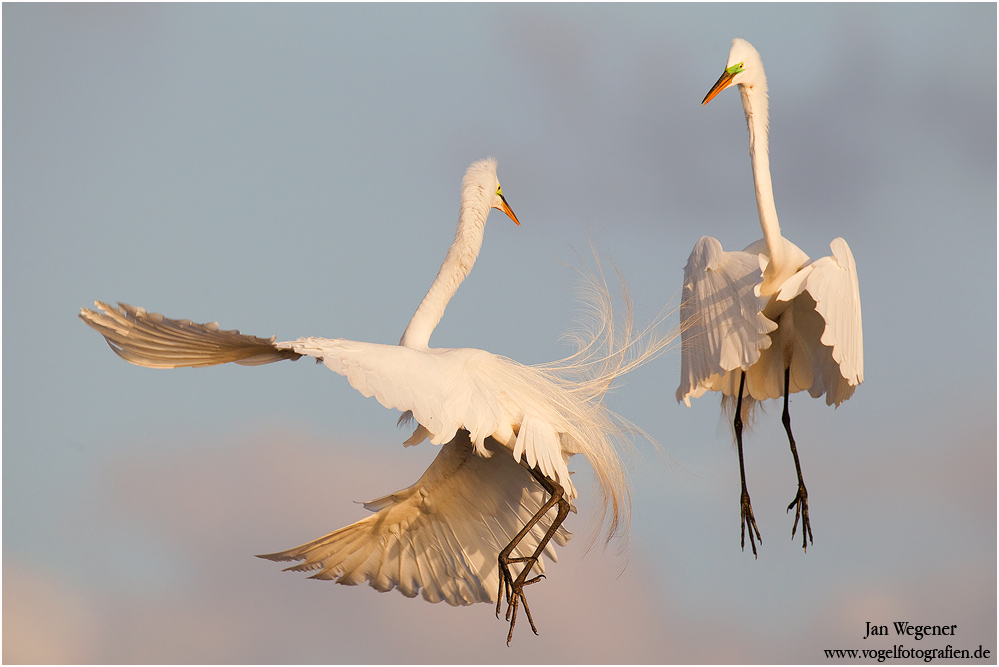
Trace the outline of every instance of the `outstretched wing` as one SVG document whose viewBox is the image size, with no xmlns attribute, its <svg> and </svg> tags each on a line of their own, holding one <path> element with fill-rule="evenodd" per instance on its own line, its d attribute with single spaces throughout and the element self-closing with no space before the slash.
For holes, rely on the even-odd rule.
<svg viewBox="0 0 999 667">
<path fill-rule="evenodd" d="M 830 245 L 833 255 L 820 258 L 805 267 L 783 285 L 777 296 L 778 300 L 790 301 L 805 291 L 814 301 L 816 310 L 825 322 L 819 341 L 828 349 L 825 353 L 812 355 L 816 380 L 809 391 L 815 398 L 825 392 L 827 405 L 838 405 L 849 398 L 863 379 L 863 345 L 860 295 L 855 260 L 845 239 L 835 238 Z"/>
<path fill-rule="evenodd" d="M 406 489 L 364 504 L 376 514 L 291 550 L 260 556 L 275 561 L 304 561 L 287 569 L 291 571 L 315 571 L 311 578 L 332 580 L 349 586 L 365 583 L 382 592 L 396 588 L 409 598 L 421 593 L 427 601 L 463 605 L 496 600 L 499 583 L 497 556 L 546 501 L 546 493 L 525 468 L 507 454 L 484 458 L 473 454 L 473 446 L 466 431 L 461 430 L 452 441 L 446 443 L 420 480 Z M 532 554 L 551 524 L 554 512 L 534 526 L 512 555 L 525 556 Z M 554 545 L 564 546 L 572 535 L 560 527 L 544 551 L 550 560 L 557 561 Z M 502 452 L 502 446 L 489 438 L 485 443 L 490 452 Z M 538 560 L 537 573 L 543 573 L 543 562 Z"/>
<path fill-rule="evenodd" d="M 513 450 L 518 460 L 521 455 L 566 489 L 570 499 L 577 497 L 562 451 L 559 432 L 567 425 L 554 423 L 548 404 L 532 383 L 535 379 L 530 368 L 480 350 L 466 348 L 430 350 L 416 350 L 406 347 L 338 339 L 304 338 L 283 343 L 218 329 L 218 323 L 200 324 L 185 320 L 175 320 L 121 303 L 118 309 L 97 301 L 98 311 L 83 309 L 79 317 L 102 334 L 118 355 L 134 364 L 155 368 L 198 367 L 230 362 L 253 365 L 308 356 L 321 360 L 328 368 L 346 377 L 352 386 L 366 397 L 375 397 L 384 407 L 412 413 L 422 428 L 406 443 L 415 445 L 425 434 L 435 445 L 451 441 L 460 429 L 468 430 L 476 450 L 482 457 L 491 455 L 484 442 L 491 437 Z"/>
<path fill-rule="evenodd" d="M 578 495 L 571 481 L 559 434 L 569 427 L 550 408 L 550 401 L 536 384 L 539 380 L 531 368 L 478 349 L 467 348 L 416 350 L 402 346 L 352 341 L 341 339 L 304 338 L 277 345 L 321 360 L 330 369 L 347 378 L 352 387 L 367 397 L 375 397 L 384 407 L 412 413 L 420 427 L 406 444 L 416 444 L 426 436 L 434 445 L 451 441 L 460 429 L 467 430 L 476 452 L 485 458 L 491 455 L 484 442 L 490 437 L 512 450 L 515 462 L 523 455 L 531 466 L 537 465 L 544 474 L 564 487 L 570 499 Z"/>
<path fill-rule="evenodd" d="M 221 330 L 217 322 L 202 324 L 183 319 L 175 320 L 120 302 L 117 308 L 96 300 L 97 310 L 81 309 L 80 318 L 104 336 L 112 350 L 122 358 L 134 364 L 154 368 L 200 367 L 232 362 L 243 365 L 259 365 L 287 359 L 298 359 L 301 355 L 289 349 L 278 349 L 275 338 L 265 339 L 241 334 L 235 330 Z"/>
<path fill-rule="evenodd" d="M 683 401 L 689 405 L 689 398 L 699 396 L 708 390 L 723 390 L 722 381 L 727 373 L 736 369 L 748 369 L 772 343 L 769 335 L 778 325 L 761 314 L 768 298 L 756 296 L 754 288 L 763 280 L 759 256 L 745 251 L 723 251 L 720 241 L 706 235 L 696 243 L 685 267 L 681 307 L 681 382 L 676 394 L 677 401 Z"/>
</svg>

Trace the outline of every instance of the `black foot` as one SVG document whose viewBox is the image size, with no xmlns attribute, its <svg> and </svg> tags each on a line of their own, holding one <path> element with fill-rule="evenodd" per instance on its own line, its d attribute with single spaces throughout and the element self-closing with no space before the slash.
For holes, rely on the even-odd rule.
<svg viewBox="0 0 999 667">
<path fill-rule="evenodd" d="M 550 478 L 542 474 L 538 468 L 530 468 L 525 461 L 521 459 L 521 464 L 525 467 L 544 490 L 551 494 L 549 499 L 542 505 L 531 519 L 501 552 L 498 557 L 499 575 L 499 585 L 496 612 L 498 618 L 504 597 L 508 605 L 505 619 L 511 623 L 507 639 L 508 647 L 512 638 L 516 621 L 518 608 L 522 602 L 533 632 L 537 635 L 538 631 L 535 625 L 523 590 L 525 586 L 536 583 L 545 577 L 540 574 L 529 579 L 530 571 L 536 566 L 540 567 L 539 563 L 545 548 L 554 536 L 570 511 L 571 506 L 565 495 L 564 488 Z M 551 508 L 558 507 L 556 516 L 541 539 L 532 555 L 525 557 L 512 557 L 513 552 L 523 539 Z M 516 578 L 512 576 L 510 565 L 514 563 L 523 563 L 522 569 Z"/>
<path fill-rule="evenodd" d="M 518 606 L 522 605 L 535 635 L 539 634 L 533 619 L 523 590 L 525 586 L 536 583 L 545 577 L 541 574 L 527 580 L 527 575 L 537 561 L 533 558 L 501 558 L 500 567 L 500 586 L 497 597 L 496 615 L 498 619 L 504 597 L 508 605 L 504 619 L 510 623 L 510 627 L 507 639 L 507 647 L 512 639 L 516 621 Z M 509 563 L 522 562 L 526 564 L 518 577 L 514 579 L 509 568 Z"/>
<path fill-rule="evenodd" d="M 796 514 L 792 532 L 792 539 L 794 538 L 800 517 L 802 521 L 803 539 L 803 550 L 807 552 L 807 545 L 812 542 L 812 533 L 809 520 L 807 498 L 807 491 L 803 483 L 799 483 L 798 491 L 794 500 L 788 505 L 787 510 L 788 512 L 792 507 L 796 508 Z"/>
<path fill-rule="evenodd" d="M 762 546 L 762 539 L 754 518 L 749 495 L 747 492 L 743 492 L 741 498 L 741 508 L 742 540 L 741 544 L 743 551 L 745 546 L 746 527 L 748 522 L 750 527 L 749 536 L 754 557 L 758 557 L 754 537 L 754 533 Z"/>
</svg>

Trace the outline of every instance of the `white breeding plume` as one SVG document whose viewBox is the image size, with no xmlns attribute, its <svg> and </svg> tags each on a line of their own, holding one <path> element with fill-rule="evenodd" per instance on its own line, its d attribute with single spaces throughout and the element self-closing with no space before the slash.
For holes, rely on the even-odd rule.
<svg viewBox="0 0 999 667">
<path fill-rule="evenodd" d="M 409 488 L 364 504 L 374 515 L 301 546 L 261 557 L 279 561 L 300 560 L 291 570 L 316 572 L 311 576 L 353 586 L 366 582 L 381 592 L 395 588 L 410 598 L 420 592 L 427 601 L 462 605 L 495 600 L 498 616 L 505 592 L 510 641 L 521 602 L 536 633 L 522 589 L 543 578 L 542 552 L 555 562 L 555 545 L 564 546 L 571 535 L 561 526 L 577 494 L 566 464 L 571 455 L 583 454 L 594 469 L 603 494 L 607 539 L 626 530 L 630 505 L 626 476 L 617 449 L 628 425 L 603 405 L 603 397 L 613 379 L 656 356 L 669 341 L 650 335 L 632 336 L 630 305 L 624 334 L 616 337 L 609 294 L 602 276 L 591 283 L 593 327 L 576 354 L 560 362 L 529 367 L 479 349 L 431 349 L 428 342 L 448 303 L 476 261 L 490 209 L 499 208 L 520 225 L 501 192 L 493 158 L 471 164 L 464 177 L 457 234 L 436 278 L 397 345 L 308 337 L 282 343 L 222 330 L 217 325 L 170 319 L 121 303 L 118 308 L 97 301 L 98 310 L 83 309 L 79 317 L 102 334 L 116 353 L 131 363 L 156 368 L 214 365 L 229 362 L 251 365 L 310 356 L 347 378 L 352 387 L 418 423 L 406 446 L 428 439 L 443 448 L 423 476 Z"/>
<path fill-rule="evenodd" d="M 683 321 L 681 382 L 675 396 L 686 403 L 709 390 L 722 392 L 724 398 L 737 397 L 733 424 L 738 450 L 742 483 L 741 505 L 743 549 L 747 521 L 754 556 L 756 552 L 754 536 L 761 541 L 747 490 L 743 460 L 742 427 L 755 401 L 784 397 L 783 421 L 798 475 L 798 493 L 787 509 L 796 508 L 792 538 L 801 517 L 804 549 L 811 540 L 807 493 L 790 425 L 788 398 L 791 393 L 807 390 L 815 398 L 825 395 L 827 404 L 837 406 L 851 397 L 863 378 L 863 350 L 859 284 L 853 255 L 845 240 L 836 237 L 831 243 L 832 255 L 813 261 L 798 247 L 780 235 L 768 159 L 768 101 L 766 77 L 759 54 L 747 41 L 735 38 L 724 73 L 706 95 L 702 105 L 733 84 L 739 87 L 750 136 L 750 151 L 762 237 L 742 251 L 724 251 L 718 240 L 705 236 L 697 242 L 685 266 L 681 311 Z"/>
</svg>

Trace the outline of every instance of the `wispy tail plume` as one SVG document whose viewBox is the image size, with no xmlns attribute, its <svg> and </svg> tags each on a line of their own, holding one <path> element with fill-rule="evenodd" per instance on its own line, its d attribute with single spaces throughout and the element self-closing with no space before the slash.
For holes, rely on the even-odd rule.
<svg viewBox="0 0 999 667">
<path fill-rule="evenodd" d="M 666 326 L 666 321 L 677 309 L 666 308 L 641 330 L 636 329 L 633 306 L 626 281 L 615 267 L 624 313 L 619 319 L 615 314 L 614 299 L 598 254 L 591 244 L 594 263 L 581 262 L 582 267 L 572 267 L 582 278 L 578 293 L 583 313 L 575 328 L 563 336 L 575 349 L 571 355 L 561 360 L 532 367 L 562 389 L 551 398 L 571 397 L 571 404 L 562 405 L 571 426 L 566 434 L 571 442 L 563 443 L 566 450 L 585 455 L 596 473 L 604 503 L 594 529 L 587 539 L 587 548 L 592 545 L 606 523 L 606 541 L 625 535 L 630 522 L 630 497 L 626 473 L 620 457 L 623 450 L 634 451 L 633 437 L 638 437 L 655 442 L 646 432 L 607 407 L 603 400 L 618 379 L 661 356 L 679 338 L 679 328 Z"/>
</svg>

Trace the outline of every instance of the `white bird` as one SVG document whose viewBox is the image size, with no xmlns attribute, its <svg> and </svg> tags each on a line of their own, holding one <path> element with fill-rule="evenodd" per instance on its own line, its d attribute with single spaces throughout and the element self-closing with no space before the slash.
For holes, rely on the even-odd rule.
<svg viewBox="0 0 999 667">
<path fill-rule="evenodd" d="M 630 503 L 625 473 L 615 446 L 624 429 L 601 401 L 614 377 L 653 357 L 662 346 L 631 362 L 630 320 L 624 341 L 614 339 L 609 301 L 600 306 L 603 328 L 584 349 L 564 361 L 530 367 L 479 349 L 431 349 L 428 342 L 448 303 L 476 261 L 489 211 L 496 207 L 520 224 L 504 197 L 497 178 L 495 159 L 472 163 L 463 178 L 459 221 L 455 238 L 436 277 L 397 346 L 318 337 L 276 342 L 185 320 L 174 320 L 121 303 L 118 308 L 96 301 L 98 310 L 82 309 L 80 317 L 104 336 L 117 355 L 134 364 L 155 368 L 196 367 L 231 362 L 250 366 L 309 355 L 343 376 L 366 397 L 374 396 L 384 407 L 398 409 L 418 423 L 406 446 L 428 439 L 443 448 L 417 483 L 396 493 L 363 504 L 376 514 L 301 546 L 261 557 L 277 561 L 302 560 L 288 570 L 316 572 L 311 577 L 351 585 L 367 582 L 381 592 L 395 588 L 410 598 L 420 592 L 427 601 L 461 605 L 495 600 L 497 617 L 505 594 L 510 643 L 520 602 L 537 634 L 522 589 L 543 577 L 542 553 L 555 562 L 555 545 L 564 546 L 572 535 L 561 526 L 577 494 L 566 463 L 571 456 L 582 453 L 592 465 L 604 496 L 603 510 L 611 509 L 607 539 L 626 526 Z M 547 513 L 557 505 L 555 518 Z"/>
<path fill-rule="evenodd" d="M 783 421 L 798 476 L 798 492 L 788 508 L 796 507 L 792 538 L 801 517 L 804 550 L 812 539 L 805 486 L 790 424 L 788 396 L 805 389 L 816 399 L 825 394 L 827 404 L 838 406 L 852 395 L 863 379 L 863 348 L 859 285 L 854 258 L 846 241 L 838 237 L 831 242 L 832 255 L 813 261 L 795 245 L 781 236 L 774 200 L 768 157 L 768 99 L 766 78 L 760 56 L 749 42 L 736 38 L 733 43 L 725 70 L 702 101 L 703 106 L 728 86 L 738 85 L 747 121 L 758 211 L 764 238 L 739 251 L 724 251 L 719 241 L 706 235 L 697 242 L 685 266 L 681 312 L 683 321 L 681 382 L 675 396 L 686 403 L 709 390 L 723 392 L 723 403 L 737 397 L 733 423 L 740 462 L 742 543 L 744 549 L 746 523 L 750 524 L 750 541 L 755 556 L 754 530 L 761 542 L 746 484 L 742 444 L 743 423 L 756 401 L 783 397 Z"/>
</svg>

